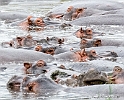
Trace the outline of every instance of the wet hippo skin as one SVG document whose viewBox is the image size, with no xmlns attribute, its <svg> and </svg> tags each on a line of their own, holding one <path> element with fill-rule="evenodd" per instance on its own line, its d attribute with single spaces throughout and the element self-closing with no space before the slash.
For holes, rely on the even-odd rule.
<svg viewBox="0 0 124 100">
<path fill-rule="evenodd" d="M 86 8 L 88 8 L 84 10 L 84 12 L 81 17 L 77 19 L 70 22 L 69 22 L 70 24 L 81 25 L 91 25 L 89 24 L 98 25 L 124 25 L 124 22 L 122 21 L 124 18 L 124 5 L 123 3 L 113 2 L 115 1 L 110 1 L 104 0 L 106 1 L 92 0 L 94 1 L 87 0 L 79 1 L 81 0 L 77 0 L 63 4 L 60 6 L 56 7 L 49 12 L 49 13 L 54 14 L 56 14 L 65 13 L 65 12 L 69 6 L 72 6 L 76 8 L 82 7 Z"/>
<path fill-rule="evenodd" d="M 47 55 L 40 52 L 33 51 L 27 50 L 28 51 L 21 49 L 16 49 L 4 48 L 0 48 L 1 55 L 0 56 L 0 60 L 1 64 L 3 62 L 17 62 L 21 61 L 19 62 L 24 61 L 35 61 L 41 59 L 45 60 L 46 62 L 49 61 L 47 62 L 54 60 L 54 59 L 51 55 Z"/>
<path fill-rule="evenodd" d="M 26 76 L 27 77 L 22 76 L 18 76 L 16 75 L 14 76 L 9 80 L 7 84 L 7 88 L 11 91 L 17 91 L 24 90 L 22 91 L 26 93 L 27 92 L 31 93 L 29 92 L 35 93 L 39 95 L 43 95 L 44 94 L 45 96 L 45 92 L 46 93 L 50 94 L 49 93 L 53 94 L 57 91 L 63 88 L 61 86 L 57 84 L 53 81 L 51 79 L 44 77 L 46 76 L 41 77 L 43 76 L 36 77 L 38 78 L 33 78 Z"/>
<path fill-rule="evenodd" d="M 24 19 L 28 17 L 26 16 L 30 16 L 28 14 L 20 12 L 13 12 L 9 11 L 11 12 L 0 12 L 0 19 L 3 20 L 8 20 L 10 21 L 15 20 L 19 20 L 17 19 L 22 20 Z"/>
<path fill-rule="evenodd" d="M 12 1 L 10 0 L 0 0 L 0 5 L 6 5 L 10 3 Z"/>
</svg>

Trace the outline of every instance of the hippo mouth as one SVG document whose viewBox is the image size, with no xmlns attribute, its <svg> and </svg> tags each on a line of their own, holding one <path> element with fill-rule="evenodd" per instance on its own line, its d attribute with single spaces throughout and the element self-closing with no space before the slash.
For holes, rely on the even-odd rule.
<svg viewBox="0 0 124 100">
<path fill-rule="evenodd" d="M 84 84 L 87 85 L 96 85 L 101 84 L 105 84 L 106 82 L 102 80 L 87 80 L 89 81 L 84 81 Z"/>
</svg>

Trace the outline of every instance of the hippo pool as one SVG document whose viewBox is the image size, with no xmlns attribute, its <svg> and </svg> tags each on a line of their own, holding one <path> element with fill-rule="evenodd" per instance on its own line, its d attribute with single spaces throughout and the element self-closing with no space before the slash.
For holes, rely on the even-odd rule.
<svg viewBox="0 0 124 100">
<path fill-rule="evenodd" d="M 98 23 L 93 20 L 91 20 L 91 25 L 89 22 L 87 25 L 85 20 L 84 23 L 80 23 L 80 19 L 70 22 L 62 19 L 52 19 L 52 21 L 62 24 L 64 23 L 68 23 L 72 25 L 72 26 L 61 28 L 63 27 L 57 26 L 51 26 L 45 27 L 45 29 L 41 31 L 30 31 L 23 30 L 16 26 L 11 25 L 11 23 L 15 23 L 26 18 L 29 16 L 42 17 L 40 16 L 45 17 L 47 13 L 54 11 L 59 13 L 63 12 L 65 8 L 64 7 L 62 10 L 61 5 L 65 4 L 65 6 L 70 5 L 65 3 L 69 3 L 71 4 L 72 1 L 82 2 L 84 0 L 4 0 L 0 0 L 0 44 L 3 42 L 9 41 L 18 36 L 24 36 L 29 34 L 33 36 L 35 39 L 42 38 L 42 39 L 48 37 L 55 37 L 64 38 L 64 42 L 65 46 L 62 46 L 68 50 L 70 50 L 73 46 L 73 49 L 79 49 L 78 47 L 80 40 L 80 39 L 75 36 L 74 33 L 75 32 L 81 27 L 85 29 L 89 28 L 93 29 L 93 31 L 101 34 L 102 35 L 97 35 L 96 38 L 101 38 L 107 40 L 107 39 L 120 41 L 122 45 L 114 46 L 108 46 L 95 48 L 95 47 L 88 48 L 88 50 L 92 49 L 96 50 L 97 53 L 101 53 L 101 54 L 106 51 L 113 51 L 117 53 L 118 55 L 117 59 L 115 62 L 102 59 L 99 59 L 94 61 L 81 63 L 86 67 L 84 69 L 77 66 L 77 68 L 76 69 L 74 65 L 80 65 L 80 62 L 76 62 L 61 60 L 63 61 L 55 60 L 53 56 L 50 56 L 49 60 L 45 54 L 44 57 L 49 66 L 55 65 L 52 68 L 56 65 L 58 66 L 60 65 L 64 65 L 64 64 L 69 68 L 71 67 L 70 66 L 76 70 L 75 73 L 80 73 L 80 69 L 82 71 L 86 71 L 91 68 L 95 66 L 95 68 L 97 68 L 101 71 L 108 73 L 111 72 L 114 66 L 119 66 L 123 68 L 124 68 L 124 42 L 123 44 L 124 36 L 124 22 L 119 20 L 120 22 L 116 21 L 114 24 L 110 25 L 107 23 L 106 25 L 107 20 L 104 25 L 104 21 L 100 19 L 102 23 Z M 54 95 L 43 96 L 36 96 L 32 93 L 26 94 L 26 95 L 21 92 L 23 91 L 17 92 L 12 92 L 7 89 L 7 83 L 12 76 L 15 75 L 25 75 L 25 74 L 22 69 L 23 69 L 23 62 L 26 61 L 33 62 L 37 61 L 39 57 L 30 58 L 29 59 L 25 57 L 27 53 L 23 53 L 20 50 L 28 52 L 31 50 L 21 49 L 17 49 L 20 51 L 18 52 L 15 51 L 16 48 L 8 47 L 7 48 L 0 46 L 1 53 L 0 60 L 0 100 L 54 100 L 123 100 L 124 98 L 123 93 L 124 95 L 124 90 L 120 90 L 118 94 L 106 95 L 104 94 L 103 90 L 100 95 L 92 93 L 88 87 L 90 93 L 83 91 L 82 93 L 80 92 L 82 88 L 75 89 L 76 92 L 68 91 L 69 92 L 64 91 L 60 91 L 60 92 Z M 121 10 L 116 9 L 115 10 L 116 14 L 122 15 L 120 13 L 124 14 L 124 1 L 122 0 L 110 0 L 113 2 L 118 1 L 119 4 L 122 4 L 122 8 L 119 8 Z M 13 13 L 15 13 L 19 19 L 14 18 L 14 15 L 12 19 L 9 17 Z M 110 14 L 109 18 L 113 12 L 104 12 L 104 14 L 110 13 Z M 32 56 L 34 52 L 31 51 L 30 57 L 34 57 Z M 6 15 L 5 17 L 2 16 L 3 12 L 7 14 Z M 94 10 L 97 12 L 94 12 L 99 14 L 99 10 Z M 21 54 L 17 54 L 21 52 L 23 56 L 20 56 Z M 84 65 L 88 65 L 89 63 L 89 68 Z M 117 20 L 120 18 L 120 17 L 117 16 Z M 12 52 L 7 52 L 7 50 L 11 51 Z M 22 57 L 18 59 L 18 56 Z M 121 18 L 124 19 L 124 16 L 123 16 Z M 108 4 L 107 6 L 112 6 Z M 96 14 L 95 16 L 100 16 Z M 96 88 L 99 90 L 98 86 Z M 48 75 L 49 78 L 49 74 L 45 74 Z M 69 73 L 71 72 L 66 71 Z M 62 86 L 65 87 L 66 89 L 66 86 Z M 94 25 L 92 24 L 95 23 Z M 7 54 L 10 53 L 12 54 Z"/>
</svg>

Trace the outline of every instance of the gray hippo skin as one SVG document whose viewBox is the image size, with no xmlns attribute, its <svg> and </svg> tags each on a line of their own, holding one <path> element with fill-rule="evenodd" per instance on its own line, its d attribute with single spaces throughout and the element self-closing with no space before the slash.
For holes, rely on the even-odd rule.
<svg viewBox="0 0 124 100">
<path fill-rule="evenodd" d="M 0 12 L 0 19 L 2 20 L 13 21 L 22 20 L 28 17 L 29 15 L 23 12 L 24 13 L 20 12 Z"/>
<path fill-rule="evenodd" d="M 94 60 L 85 62 L 81 62 L 69 63 L 64 65 L 66 68 L 67 69 L 73 70 L 77 72 L 83 73 L 88 71 L 88 70 L 93 68 L 94 69 L 98 69 L 96 70 L 104 72 L 108 72 L 112 71 L 113 67 L 115 66 L 119 66 L 123 68 L 124 68 L 123 65 L 124 64 L 109 61 L 105 60 L 101 60 L 97 59 L 99 60 Z"/>
<path fill-rule="evenodd" d="M 18 49 L 14 49 L 10 48 L 12 49 L 8 48 L 0 48 L 1 55 L 0 56 L 0 61 L 1 63 L 12 62 L 22 62 L 27 61 L 31 62 L 32 61 L 36 61 L 40 59 L 42 59 L 47 62 L 50 62 L 55 59 L 50 55 L 49 55 L 39 52 L 28 50 Z"/>
<path fill-rule="evenodd" d="M 0 0 L 0 5 L 8 5 L 11 1 L 12 0 Z"/>
<path fill-rule="evenodd" d="M 75 7 L 76 8 L 88 8 L 84 10 L 84 12 L 81 17 L 77 19 L 70 22 L 69 22 L 70 24 L 81 25 L 91 25 L 89 24 L 98 25 L 124 25 L 124 22 L 122 21 L 124 18 L 124 4 L 122 3 L 118 3 L 118 2 L 103 0 L 105 1 L 93 0 L 94 1 L 88 0 L 79 1 L 81 0 L 77 0 L 63 4 L 60 6 L 56 7 L 49 12 L 49 13 L 54 14 L 56 14 L 65 13 L 68 7 L 71 6 Z"/>
</svg>

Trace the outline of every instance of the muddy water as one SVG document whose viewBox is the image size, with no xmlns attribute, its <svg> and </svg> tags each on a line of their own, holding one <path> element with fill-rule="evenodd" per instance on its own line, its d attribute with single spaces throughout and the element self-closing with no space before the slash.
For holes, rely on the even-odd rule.
<svg viewBox="0 0 124 100">
<path fill-rule="evenodd" d="M 92 97 L 89 95 L 90 96 L 85 96 L 85 94 L 68 93 L 68 94 L 64 92 L 61 92 L 57 95 L 50 96 L 46 97 L 42 96 L 43 97 L 35 97 L 35 95 L 30 94 L 30 96 L 26 96 L 20 93 L 12 93 L 7 90 L 6 84 L 9 79 L 15 74 L 22 75 L 23 73 L 22 69 L 23 65 L 22 63 L 18 64 L 14 63 L 9 63 L 5 64 L 0 64 L 0 100 L 37 100 L 35 99 L 44 100 L 92 100 L 117 100 L 117 98 L 113 96 L 114 97 L 105 97 L 107 98 L 101 97 L 101 98 L 96 96 Z M 63 3 L 72 0 L 33 0 L 14 0 L 8 5 L 0 6 L 0 10 L 3 11 L 16 11 L 28 13 L 29 15 L 38 16 L 45 16 L 45 15 L 48 11 L 54 7 L 59 5 Z M 31 32 L 30 34 L 37 38 L 38 37 L 44 38 L 48 36 L 53 36 L 62 37 L 66 38 L 65 43 L 65 44 L 76 43 L 80 41 L 80 39 L 77 39 L 73 34 L 80 26 L 73 26 L 73 27 L 65 29 L 53 28 L 47 28 L 46 30 L 38 32 Z M 0 43 L 6 41 L 8 41 L 17 36 L 21 36 L 29 34 L 28 32 L 24 31 L 14 27 L 9 26 L 9 25 L 4 23 L 4 21 L 0 21 Z M 84 28 L 89 27 L 93 28 L 94 30 L 95 31 L 104 33 L 108 38 L 113 38 L 124 39 L 124 26 L 103 26 L 105 25 L 99 26 L 95 26 L 91 25 L 93 26 L 82 26 Z M 61 23 L 66 22 L 64 21 L 60 21 Z M 59 63 L 61 62 L 56 62 Z"/>
</svg>

